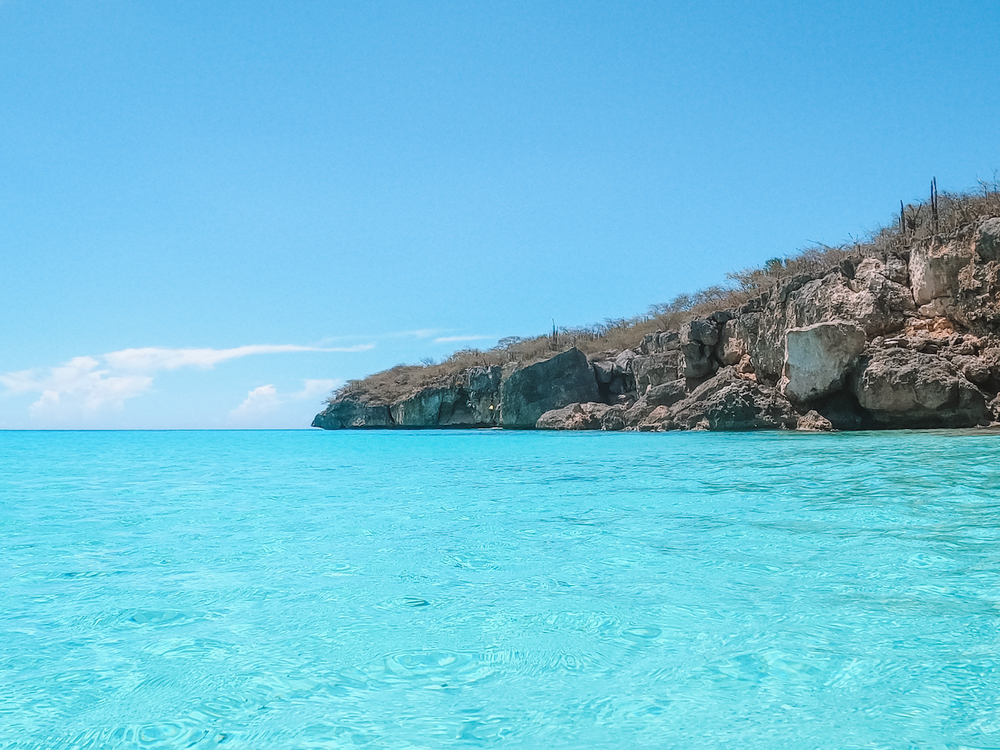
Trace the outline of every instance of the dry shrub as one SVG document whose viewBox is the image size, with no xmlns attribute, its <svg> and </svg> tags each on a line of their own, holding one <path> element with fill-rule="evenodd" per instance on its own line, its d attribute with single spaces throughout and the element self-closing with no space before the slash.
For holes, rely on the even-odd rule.
<svg viewBox="0 0 1000 750">
<path fill-rule="evenodd" d="M 470 349 L 458 351 L 439 364 L 426 360 L 420 365 L 400 365 L 360 380 L 352 380 L 333 394 L 328 401 L 347 396 L 365 397 L 377 403 L 391 403 L 426 387 L 447 387 L 455 384 L 463 370 L 476 366 L 530 363 L 575 346 L 590 356 L 633 348 L 649 333 L 677 329 L 686 322 L 722 310 L 735 309 L 770 291 L 784 280 L 801 275 L 819 276 L 849 258 L 885 256 L 890 253 L 905 254 L 914 243 L 962 236 L 971 232 L 982 218 L 1000 216 L 1000 181 L 995 173 L 992 181 L 980 181 L 977 191 L 961 193 L 942 193 L 928 201 L 906 204 L 890 226 L 877 228 L 864 239 L 835 246 L 821 245 L 804 249 L 793 255 L 766 261 L 762 267 L 727 273 L 727 284 L 712 286 L 694 293 L 679 295 L 669 302 L 650 306 L 646 313 L 629 318 L 613 319 L 587 326 L 558 328 L 552 334 L 528 338 L 512 337 L 501 339 L 495 348 L 485 351 Z"/>
</svg>

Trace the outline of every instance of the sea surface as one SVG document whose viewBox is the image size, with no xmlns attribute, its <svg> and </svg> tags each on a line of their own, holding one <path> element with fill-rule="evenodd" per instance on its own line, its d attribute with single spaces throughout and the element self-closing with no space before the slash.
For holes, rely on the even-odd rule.
<svg viewBox="0 0 1000 750">
<path fill-rule="evenodd" d="M 1000 748 L 1000 434 L 986 432 L 573 434 L 485 431 L 385 432 L 192 432 L 0 432 L 0 748 L 622 748 Z"/>
</svg>

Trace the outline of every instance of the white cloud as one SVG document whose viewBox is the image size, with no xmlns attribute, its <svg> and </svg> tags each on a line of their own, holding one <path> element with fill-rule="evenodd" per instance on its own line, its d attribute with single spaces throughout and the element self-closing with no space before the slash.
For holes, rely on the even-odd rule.
<svg viewBox="0 0 1000 750">
<path fill-rule="evenodd" d="M 173 370 L 188 366 L 209 369 L 222 362 L 251 355 L 302 352 L 360 352 L 372 349 L 375 345 L 370 343 L 346 347 L 319 347 L 292 345 L 250 345 L 225 349 L 200 348 L 196 349 L 178 349 L 151 347 L 128 349 L 109 353 L 104 356 L 105 361 L 115 369 L 146 372 L 161 370 Z"/>
<path fill-rule="evenodd" d="M 289 403 L 315 399 L 326 395 L 344 382 L 342 380 L 324 379 L 309 379 L 303 381 L 303 386 L 301 390 L 280 395 L 273 384 L 259 386 L 249 391 L 244 401 L 230 412 L 230 417 L 233 422 L 244 425 L 251 424 L 259 425 L 262 419 L 273 414 Z"/>
<path fill-rule="evenodd" d="M 75 357 L 64 365 L 50 368 L 47 373 L 41 370 L 26 370 L 0 375 L 0 382 L 13 394 L 39 393 L 40 397 L 28 409 L 33 417 L 40 416 L 56 408 L 75 407 L 87 415 L 106 407 L 121 409 L 125 401 L 149 390 L 153 381 L 152 377 L 135 375 L 116 375 L 107 369 L 99 369 L 100 363 L 91 356 Z M 71 396 L 69 405 L 64 401 L 64 396 Z"/>
<path fill-rule="evenodd" d="M 485 335 L 459 335 L 457 336 L 448 336 L 435 338 L 433 343 L 453 343 L 486 340 L 495 339 L 495 336 Z"/>
<path fill-rule="evenodd" d="M 258 387 L 248 392 L 246 399 L 230 413 L 231 417 L 239 422 L 244 422 L 254 420 L 269 413 L 274 412 L 282 403 L 278 397 L 276 388 L 272 383 Z"/>
<path fill-rule="evenodd" d="M 359 352 L 373 349 L 374 343 L 345 347 L 323 347 L 292 345 L 252 345 L 223 349 L 200 348 L 178 349 L 151 347 L 127 349 L 109 353 L 99 357 L 86 356 L 76 357 L 62 365 L 0 374 L 0 382 L 10 396 L 39 394 L 28 410 L 32 418 L 73 414 L 86 417 L 102 410 L 121 410 L 125 402 L 152 389 L 155 373 L 189 367 L 209 369 L 220 363 L 252 355 L 306 352 Z M 263 386 L 249 393 L 247 400 L 232 413 L 241 415 L 262 414 L 287 402 L 316 398 L 331 391 L 340 381 L 318 379 L 303 381 L 303 390 L 279 396 L 273 385 Z"/>
</svg>

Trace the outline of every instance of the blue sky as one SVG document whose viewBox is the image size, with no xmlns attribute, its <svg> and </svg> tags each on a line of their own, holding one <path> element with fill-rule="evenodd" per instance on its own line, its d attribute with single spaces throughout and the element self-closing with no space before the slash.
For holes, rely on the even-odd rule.
<svg viewBox="0 0 1000 750">
<path fill-rule="evenodd" d="M 59 2 L 0 1 L 0 428 L 305 427 L 335 384 L 399 363 L 445 356 L 457 348 L 490 346 L 499 338 L 641 313 L 648 305 L 723 280 L 725 273 L 819 242 L 836 243 L 890 221 L 900 201 L 923 197 L 932 175 L 943 189 L 968 189 L 1000 167 L 1000 71 L 993 52 L 1000 34 L 1000 7 L 991 2 L 914 3 L 712 2 L 687 3 L 503 2 Z"/>
</svg>

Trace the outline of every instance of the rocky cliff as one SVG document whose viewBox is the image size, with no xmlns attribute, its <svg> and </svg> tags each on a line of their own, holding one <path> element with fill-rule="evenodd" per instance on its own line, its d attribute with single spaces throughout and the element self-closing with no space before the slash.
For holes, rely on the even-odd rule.
<svg viewBox="0 0 1000 750">
<path fill-rule="evenodd" d="M 575 347 L 536 362 L 469 368 L 435 385 L 386 403 L 361 393 L 338 394 L 312 424 L 324 428 L 379 428 L 500 427 L 514 429 L 664 430 L 849 429 L 971 427 L 1000 421 L 1000 218 L 986 218 L 951 234 L 929 237 L 902 251 L 849 258 L 824 272 L 789 278 L 737 309 L 718 310 L 671 330 L 648 334 L 634 348 L 585 355 Z"/>
</svg>

